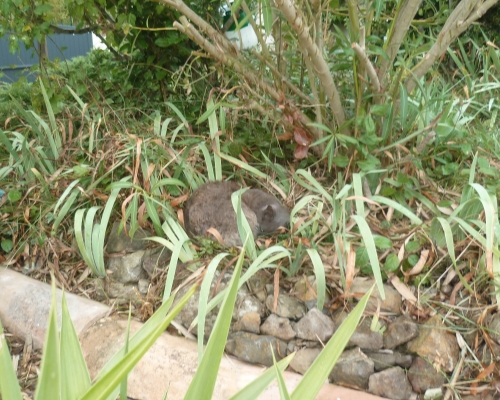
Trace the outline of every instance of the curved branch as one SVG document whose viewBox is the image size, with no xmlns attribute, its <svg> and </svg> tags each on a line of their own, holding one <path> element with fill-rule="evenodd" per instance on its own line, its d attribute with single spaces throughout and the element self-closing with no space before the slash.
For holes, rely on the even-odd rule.
<svg viewBox="0 0 500 400">
<path fill-rule="evenodd" d="M 309 34 L 309 30 L 304 23 L 302 18 L 295 6 L 290 0 L 276 0 L 276 5 L 283 14 L 297 35 L 300 45 L 301 50 L 305 57 L 309 57 L 316 71 L 317 76 L 323 86 L 326 95 L 329 101 L 330 108 L 338 127 L 342 126 L 345 121 L 345 117 L 341 102 L 340 97 L 327 64 L 316 44 Z"/>
<path fill-rule="evenodd" d="M 384 45 L 388 58 L 382 58 L 378 75 L 378 79 L 384 84 L 387 78 L 387 71 L 393 64 L 400 47 L 413 19 L 419 8 L 422 0 L 406 0 L 399 8 L 389 30 L 388 38 Z"/>
<path fill-rule="evenodd" d="M 363 66 L 367 73 L 370 78 L 370 83 L 373 93 L 376 97 L 381 91 L 381 86 L 375 69 L 373 65 L 370 61 L 365 51 L 356 43 L 352 43 L 351 46 L 355 53 L 358 57 L 362 66 Z"/>
<path fill-rule="evenodd" d="M 201 32 L 204 33 L 220 46 L 224 49 L 225 52 L 232 53 L 235 51 L 235 48 L 225 36 L 216 30 L 208 23 L 200 17 L 181 0 L 152 0 L 154 1 L 167 6 L 174 9 L 178 11 L 196 25 Z"/>
<path fill-rule="evenodd" d="M 190 24 L 185 16 L 180 16 L 180 22 L 174 22 L 173 26 L 181 32 L 185 34 L 207 52 L 212 57 L 227 66 L 232 68 L 241 76 L 248 80 L 254 88 L 260 88 L 277 103 L 283 102 L 282 95 L 275 90 L 271 85 L 256 75 L 247 68 L 239 61 L 233 57 L 236 51 L 233 47 L 231 53 L 225 53 L 201 35 L 192 24 Z M 304 114 L 299 110 L 295 110 L 300 117 L 300 123 L 313 135 L 315 139 L 322 137 L 322 131 L 315 127 L 310 125 L 313 122 Z M 322 156 L 320 147 L 315 147 L 314 150 L 318 152 L 318 156 Z M 217 46 L 220 44 L 216 42 Z"/>
<path fill-rule="evenodd" d="M 431 67 L 447 50 L 450 44 L 474 22 L 486 13 L 486 11 L 498 2 L 498 0 L 488 0 L 484 1 L 478 0 L 462 0 L 449 17 L 434 44 L 427 54 L 423 57 L 422 61 L 411 70 L 412 74 L 408 79 L 406 83 L 406 89 L 409 94 L 415 88 L 419 79 L 424 76 Z"/>
</svg>

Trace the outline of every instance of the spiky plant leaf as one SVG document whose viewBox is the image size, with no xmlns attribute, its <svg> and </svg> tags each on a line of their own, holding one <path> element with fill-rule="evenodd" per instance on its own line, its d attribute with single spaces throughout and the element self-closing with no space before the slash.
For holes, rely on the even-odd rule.
<svg viewBox="0 0 500 400">
<path fill-rule="evenodd" d="M 215 324 L 207 344 L 206 350 L 185 396 L 185 400 L 196 400 L 211 399 L 215 385 L 220 364 L 223 354 L 232 318 L 233 311 L 239 286 L 239 281 L 245 253 L 243 248 L 236 264 L 235 268 Z"/>
<path fill-rule="evenodd" d="M 341 355 L 355 330 L 362 316 L 373 289 L 373 286 L 363 297 L 340 326 L 305 374 L 291 395 L 291 399 L 302 400 L 315 398 L 337 361 Z"/>
<path fill-rule="evenodd" d="M 90 376 L 83 355 L 78 337 L 70 316 L 65 294 L 63 291 L 62 300 L 62 316 L 60 346 L 61 378 L 61 399 L 77 400 L 88 390 L 91 385 Z"/>
<path fill-rule="evenodd" d="M 57 323 L 55 279 L 52 276 L 52 299 L 47 326 L 39 377 L 35 394 L 35 400 L 42 400 L 51 399 L 56 400 L 61 399 L 61 375 L 60 352 L 59 335 Z"/>
<path fill-rule="evenodd" d="M 19 400 L 23 399 L 17 377 L 13 367 L 12 361 L 5 337 L 3 327 L 0 320 L 0 392 L 0 396 L 5 399 Z"/>
</svg>

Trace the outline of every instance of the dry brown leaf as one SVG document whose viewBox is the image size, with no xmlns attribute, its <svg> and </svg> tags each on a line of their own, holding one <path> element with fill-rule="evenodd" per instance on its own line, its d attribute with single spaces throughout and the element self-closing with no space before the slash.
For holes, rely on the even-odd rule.
<svg viewBox="0 0 500 400">
<path fill-rule="evenodd" d="M 212 227 L 205 232 L 212 234 L 217 240 L 221 245 L 224 245 L 224 242 L 222 237 L 218 230 Z"/>
<path fill-rule="evenodd" d="M 308 151 L 309 146 L 304 146 L 297 144 L 294 151 L 294 155 L 295 159 L 299 160 L 303 159 L 307 157 Z"/>
<path fill-rule="evenodd" d="M 311 142 L 311 140 L 309 136 L 305 130 L 301 127 L 299 126 L 295 126 L 294 129 L 294 139 L 297 144 L 303 146 L 309 146 Z"/>
<path fill-rule="evenodd" d="M 181 224 L 184 229 L 185 227 L 183 211 L 182 209 L 178 209 L 177 211 L 177 215 L 178 219 Z"/>
<path fill-rule="evenodd" d="M 379 206 L 379 203 L 368 198 L 369 197 L 361 196 L 350 196 L 345 199 L 347 200 L 362 200 L 367 203 L 371 205 L 374 205 Z"/>
<path fill-rule="evenodd" d="M 395 289 L 400 293 L 402 297 L 413 304 L 416 304 L 417 300 L 417 299 L 405 283 L 401 282 L 398 277 L 395 275 L 391 278 L 391 282 Z"/>
<path fill-rule="evenodd" d="M 170 205 L 173 207 L 178 207 L 179 205 L 187 200 L 189 196 L 190 195 L 186 194 L 175 198 L 171 200 L 170 201 Z"/>
<path fill-rule="evenodd" d="M 429 255 L 429 249 L 424 249 L 421 251 L 421 255 L 419 259 L 415 265 L 408 271 L 403 273 L 405 276 L 405 280 L 411 276 L 420 274 L 424 267 L 428 259 Z"/>
<path fill-rule="evenodd" d="M 398 259 L 400 263 L 402 262 L 404 258 L 405 248 L 405 244 L 403 243 L 400 248 L 398 252 Z"/>
<path fill-rule="evenodd" d="M 477 393 L 477 389 L 476 389 L 479 382 L 480 382 L 489 375 L 494 372 L 496 365 L 494 362 L 480 372 L 473 383 L 471 385 L 471 394 L 475 396 Z"/>
<path fill-rule="evenodd" d="M 345 271 L 346 283 L 346 293 L 350 291 L 349 290 L 352 284 L 356 270 L 355 268 L 356 254 L 355 250 L 351 248 L 350 249 L 347 255 L 346 272 Z"/>
<path fill-rule="evenodd" d="M 143 180 L 143 188 L 147 191 L 149 192 L 151 189 L 151 179 L 150 181 L 151 176 L 156 168 L 156 165 L 154 164 L 149 164 L 147 170 L 147 178 Z"/>
<path fill-rule="evenodd" d="M 135 197 L 135 193 L 132 193 L 126 198 L 122 204 L 121 208 L 122 218 L 123 221 L 126 221 L 126 208 L 129 202 Z M 128 236 L 127 228 L 127 224 L 124 223 L 124 227 L 123 228 L 126 235 Z"/>
<path fill-rule="evenodd" d="M 273 312 L 276 313 L 280 287 L 279 288 L 280 276 L 280 269 L 278 268 L 276 268 L 274 275 L 274 291 L 273 296 L 274 294 L 273 308 Z"/>
<path fill-rule="evenodd" d="M 145 219 L 144 221 L 145 209 L 146 211 L 145 203 L 144 203 L 140 205 L 138 211 L 138 222 L 141 227 L 145 227 L 146 223 Z"/>
<path fill-rule="evenodd" d="M 386 214 L 386 221 L 390 222 L 392 218 L 394 213 L 394 209 L 393 207 L 389 207 Z"/>
<path fill-rule="evenodd" d="M 296 232 L 298 229 L 306 219 L 306 217 L 300 217 L 302 218 L 298 218 L 296 222 L 293 226 L 292 228 L 292 232 Z"/>
<path fill-rule="evenodd" d="M 136 156 L 136 161 L 134 166 L 133 177 L 133 182 L 134 184 L 138 184 L 138 176 L 140 165 L 141 156 L 142 150 L 142 144 L 143 140 L 137 136 L 132 134 L 128 135 L 136 141 L 136 153 L 135 158 Z"/>
<path fill-rule="evenodd" d="M 285 132 L 281 135 L 276 135 L 276 138 L 281 141 L 285 141 L 289 140 L 293 138 L 293 136 L 291 132 Z"/>
</svg>

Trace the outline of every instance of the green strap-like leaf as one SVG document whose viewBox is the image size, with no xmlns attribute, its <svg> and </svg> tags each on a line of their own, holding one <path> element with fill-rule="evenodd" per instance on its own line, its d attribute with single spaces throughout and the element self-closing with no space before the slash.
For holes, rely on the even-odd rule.
<svg viewBox="0 0 500 400">
<path fill-rule="evenodd" d="M 340 326 L 298 384 L 290 397 L 294 400 L 314 399 L 321 388 L 326 381 L 328 376 L 341 355 L 355 330 L 362 316 L 373 289 L 373 286 L 363 297 L 354 309 L 350 313 Z"/>
<path fill-rule="evenodd" d="M 60 346 L 61 368 L 61 398 L 65 400 L 77 400 L 90 388 L 91 384 L 90 376 L 87 368 L 78 337 L 70 316 L 65 295 L 63 291 L 62 302 L 62 314 L 61 337 Z"/>
<path fill-rule="evenodd" d="M 0 393 L 3 399 L 21 400 L 23 399 L 15 371 L 14 370 L 10 354 L 5 337 L 3 327 L 0 320 Z"/>
<path fill-rule="evenodd" d="M 35 400 L 47 400 L 45 399 L 57 400 L 61 399 L 61 371 L 60 358 L 59 335 L 57 323 L 56 300 L 56 295 L 55 280 L 52 276 L 52 302 L 48 320 L 43 353 L 37 387 L 35 394 Z"/>
<path fill-rule="evenodd" d="M 207 344 L 206 350 L 185 396 L 185 400 L 211 400 L 215 385 L 220 364 L 227 339 L 233 311 L 239 286 L 239 281 L 244 259 L 244 248 L 241 252 L 228 287 L 228 290 L 223 302 L 213 329 Z"/>
</svg>

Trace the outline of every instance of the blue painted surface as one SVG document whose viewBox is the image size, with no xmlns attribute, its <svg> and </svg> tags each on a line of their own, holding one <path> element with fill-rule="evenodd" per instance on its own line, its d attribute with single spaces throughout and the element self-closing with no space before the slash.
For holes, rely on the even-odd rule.
<svg viewBox="0 0 500 400">
<path fill-rule="evenodd" d="M 26 50 L 24 44 L 20 42 L 20 51 L 14 55 L 10 53 L 8 45 L 8 37 L 0 38 L 0 70 L 4 75 L 0 80 L 4 82 L 12 83 L 18 80 L 20 76 L 26 76 L 28 80 L 32 82 L 36 79 L 36 75 L 30 73 L 29 68 L 34 65 L 38 64 L 39 58 L 34 48 Z M 50 60 L 57 58 L 64 60 L 68 60 L 76 56 L 82 56 L 87 54 L 92 48 L 92 33 L 85 34 L 55 34 L 47 37 L 47 41 L 48 55 Z M 72 29 L 75 27 L 63 26 L 61 28 Z M 38 41 L 36 45 L 38 48 Z"/>
</svg>

